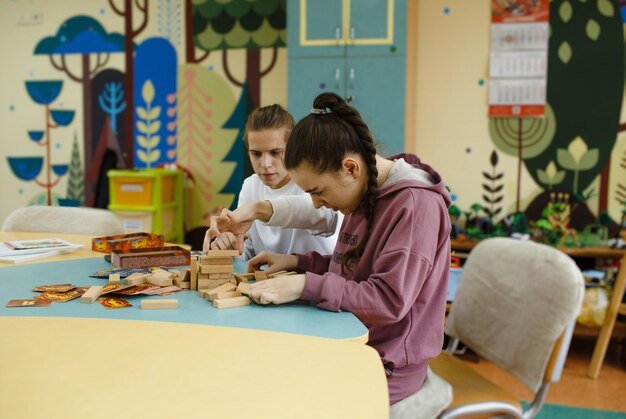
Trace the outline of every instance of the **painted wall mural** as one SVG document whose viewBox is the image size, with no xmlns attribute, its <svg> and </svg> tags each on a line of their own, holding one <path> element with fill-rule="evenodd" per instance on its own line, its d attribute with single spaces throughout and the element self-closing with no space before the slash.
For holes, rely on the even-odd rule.
<svg viewBox="0 0 626 419">
<path fill-rule="evenodd" d="M 624 35 L 622 19 L 617 1 L 599 0 L 585 2 L 566 0 L 555 0 L 550 2 L 550 37 L 549 42 L 547 107 L 545 119 L 529 118 L 489 119 L 489 132 L 492 141 L 498 150 L 517 158 L 517 187 L 515 213 L 525 211 L 530 219 L 541 219 L 543 210 L 553 201 L 553 196 L 567 197 L 567 205 L 571 207 L 571 225 L 578 229 L 596 221 L 608 208 L 611 154 L 617 140 L 624 89 Z M 520 207 L 520 184 L 522 164 L 538 186 L 544 190 L 525 209 Z M 593 195 L 598 197 L 598 208 L 589 208 L 587 202 Z M 593 187 L 593 183 L 599 176 L 599 187 Z M 616 227 L 617 218 L 611 225 Z"/>
<path fill-rule="evenodd" d="M 36 203 L 43 203 L 50 205 L 58 203 L 59 197 L 52 194 L 52 189 L 58 184 L 60 180 L 68 171 L 69 164 L 53 164 L 51 157 L 52 138 L 51 130 L 70 125 L 74 117 L 74 111 L 65 109 L 51 109 L 50 105 L 57 100 L 63 87 L 63 81 L 57 80 L 48 80 L 44 81 L 26 81 L 25 86 L 29 96 L 35 103 L 44 106 L 44 130 L 28 130 L 28 138 L 46 150 L 44 156 L 12 157 L 6 157 L 13 173 L 16 177 L 24 181 L 32 181 L 46 190 L 45 194 L 36 196 L 30 201 Z M 39 177 L 42 173 L 43 168 L 43 178 Z"/>
</svg>

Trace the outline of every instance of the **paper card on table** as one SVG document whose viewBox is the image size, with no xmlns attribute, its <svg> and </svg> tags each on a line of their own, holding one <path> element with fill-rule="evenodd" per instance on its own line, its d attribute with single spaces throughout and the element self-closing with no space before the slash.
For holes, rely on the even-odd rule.
<svg viewBox="0 0 626 419">
<path fill-rule="evenodd" d="M 46 300 L 57 302 L 66 302 L 72 300 L 81 296 L 84 294 L 85 290 L 81 288 L 77 288 L 70 291 L 62 293 L 58 292 L 43 292 L 40 294 L 35 296 L 35 299 Z"/>
<path fill-rule="evenodd" d="M 98 299 L 101 305 L 107 309 L 118 309 L 123 308 L 132 307 L 132 305 L 129 301 L 124 298 L 118 297 L 107 297 Z"/>
<path fill-rule="evenodd" d="M 103 295 L 119 291 L 131 287 L 130 285 L 123 285 L 119 283 L 115 282 L 116 283 L 109 283 L 103 286 L 103 287 L 102 291 L 100 295 Z"/>
<path fill-rule="evenodd" d="M 71 290 L 77 287 L 71 284 L 55 284 L 53 285 L 46 285 L 38 286 L 32 289 L 32 291 L 37 292 L 50 292 L 63 293 Z"/>
<path fill-rule="evenodd" d="M 138 284 L 134 286 L 130 286 L 129 288 L 119 291 L 115 291 L 114 293 L 116 294 L 129 295 L 137 295 L 141 294 L 145 291 L 154 290 L 161 288 L 157 285 L 150 284 L 146 283 L 142 284 Z"/>
<path fill-rule="evenodd" d="M 19 299 L 15 300 L 11 300 L 7 303 L 5 307 L 36 307 L 49 306 L 52 301 L 44 299 Z"/>
</svg>

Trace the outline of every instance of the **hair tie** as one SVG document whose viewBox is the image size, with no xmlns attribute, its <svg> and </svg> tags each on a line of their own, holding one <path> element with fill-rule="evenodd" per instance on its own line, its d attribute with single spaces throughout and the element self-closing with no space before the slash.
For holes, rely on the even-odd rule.
<svg viewBox="0 0 626 419">
<path fill-rule="evenodd" d="M 331 113 L 331 110 L 327 107 L 323 109 L 312 108 L 310 113 L 313 114 L 322 115 Z"/>
</svg>

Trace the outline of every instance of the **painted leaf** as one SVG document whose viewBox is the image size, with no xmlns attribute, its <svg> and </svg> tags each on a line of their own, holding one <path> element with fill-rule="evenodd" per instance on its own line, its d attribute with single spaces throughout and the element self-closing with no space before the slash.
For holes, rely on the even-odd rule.
<svg viewBox="0 0 626 419">
<path fill-rule="evenodd" d="M 154 136 L 149 138 L 148 142 L 147 140 L 148 146 L 146 147 L 151 149 L 157 147 L 160 141 L 160 136 L 156 135 Z"/>
<path fill-rule="evenodd" d="M 145 120 L 149 119 L 148 114 L 145 108 L 141 107 L 137 107 L 136 109 L 137 113 L 140 118 Z"/>
<path fill-rule="evenodd" d="M 587 153 L 588 149 L 586 142 L 582 137 L 578 136 L 570 142 L 567 148 L 572 157 L 578 164 L 585 153 Z"/>
<path fill-rule="evenodd" d="M 563 41 L 558 49 L 558 55 L 561 60 L 564 64 L 566 64 L 571 60 L 572 54 L 572 50 L 568 42 L 567 41 Z"/>
<path fill-rule="evenodd" d="M 537 175 L 540 182 L 547 185 L 551 185 L 551 179 L 545 171 L 541 169 L 538 169 L 537 171 Z"/>
<path fill-rule="evenodd" d="M 148 133 L 148 127 L 145 122 L 141 121 L 137 121 L 137 127 L 138 131 L 145 134 L 146 133 Z"/>
<path fill-rule="evenodd" d="M 566 172 L 564 171 L 558 171 L 555 175 L 552 182 L 553 185 L 558 185 L 562 183 L 566 175 Z"/>
<path fill-rule="evenodd" d="M 578 166 L 579 170 L 589 170 L 595 166 L 598 162 L 599 158 L 599 152 L 597 148 L 594 148 L 585 153 L 581 158 Z"/>
<path fill-rule="evenodd" d="M 156 161 L 159 159 L 161 152 L 161 151 L 157 149 L 158 150 L 153 150 L 150 154 L 150 160 L 148 161 L 152 162 Z"/>
<path fill-rule="evenodd" d="M 614 7 L 611 1 L 609 0 L 598 0 L 597 6 L 600 13 L 606 17 L 610 17 L 614 15 L 615 11 Z"/>
<path fill-rule="evenodd" d="M 155 134 L 159 131 L 161 126 L 161 122 L 157 120 L 158 121 L 154 121 L 148 125 L 147 130 L 146 132 L 151 135 L 151 134 Z"/>
<path fill-rule="evenodd" d="M 597 21 L 593 19 L 589 19 L 586 26 L 586 33 L 589 38 L 594 41 L 595 41 L 599 38 L 601 30 L 600 26 Z"/>
<path fill-rule="evenodd" d="M 155 92 L 153 83 L 149 80 L 147 80 L 144 84 L 142 88 L 142 96 L 145 102 L 149 104 L 153 101 L 155 94 Z"/>
<path fill-rule="evenodd" d="M 273 28 L 272 28 L 267 19 L 264 20 L 260 28 L 256 31 L 252 33 L 252 39 L 257 45 L 262 46 L 269 46 L 274 45 L 278 38 L 279 33 Z"/>
<path fill-rule="evenodd" d="M 147 156 L 146 152 L 140 149 L 138 150 L 137 151 L 137 155 L 142 162 L 147 163 L 149 162 L 148 156 Z"/>
<path fill-rule="evenodd" d="M 576 170 L 577 166 L 576 162 L 570 152 L 564 149 L 557 149 L 557 161 L 559 165 L 569 170 Z"/>
<path fill-rule="evenodd" d="M 225 34 L 224 38 L 228 45 L 234 47 L 242 47 L 248 44 L 250 40 L 250 33 L 244 29 L 242 27 L 239 21 L 237 21 L 231 31 Z"/>
<path fill-rule="evenodd" d="M 147 118 L 146 119 L 154 120 L 159 118 L 161 111 L 161 107 L 159 106 L 154 106 L 150 111 Z"/>
<path fill-rule="evenodd" d="M 147 137 L 143 135 L 137 135 L 137 141 L 142 148 L 149 148 L 149 145 Z"/>
<path fill-rule="evenodd" d="M 561 5 L 559 9 L 559 15 L 562 20 L 566 23 L 570 21 L 572 17 L 573 12 L 572 7 L 569 1 L 565 0 Z"/>
</svg>

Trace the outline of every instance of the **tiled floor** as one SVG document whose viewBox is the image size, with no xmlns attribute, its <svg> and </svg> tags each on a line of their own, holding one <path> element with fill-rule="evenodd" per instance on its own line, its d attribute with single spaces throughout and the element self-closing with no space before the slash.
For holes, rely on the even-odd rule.
<svg viewBox="0 0 626 419">
<path fill-rule="evenodd" d="M 587 338 L 581 338 L 575 337 L 572 343 L 561 381 L 551 386 L 546 403 L 613 411 L 626 412 L 626 353 L 625 342 L 613 341 L 609 347 L 599 378 L 595 380 L 587 377 L 587 371 L 593 350 L 594 341 Z M 481 359 L 478 363 L 472 362 L 471 357 L 467 357 L 469 364 L 486 377 L 495 383 L 501 386 L 522 400 L 528 400 L 532 399 L 532 393 L 508 373 L 503 372 L 493 365 Z"/>
</svg>

